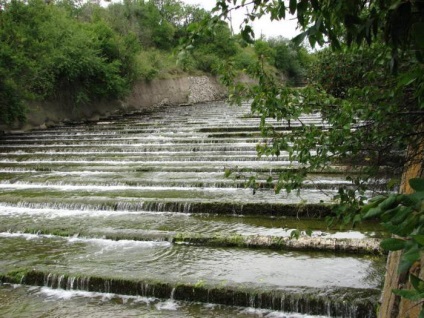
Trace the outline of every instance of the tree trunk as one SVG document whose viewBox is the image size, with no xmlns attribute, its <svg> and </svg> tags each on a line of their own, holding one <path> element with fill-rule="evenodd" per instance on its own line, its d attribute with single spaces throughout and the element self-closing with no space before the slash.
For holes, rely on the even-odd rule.
<svg viewBox="0 0 424 318">
<path fill-rule="evenodd" d="M 393 294 L 391 289 L 408 289 L 412 287 L 407 280 L 407 275 L 399 275 L 398 270 L 401 255 L 401 251 L 389 252 L 386 268 L 385 281 L 381 299 L 381 305 L 378 318 L 417 318 L 422 308 L 421 302 L 412 302 Z M 402 178 L 400 190 L 401 193 L 408 194 L 413 192 L 409 185 L 409 180 L 413 178 L 423 177 L 424 169 L 423 159 L 424 157 L 424 140 L 420 140 L 414 147 L 410 147 L 408 152 L 409 161 L 405 168 Z M 424 280 L 424 257 L 422 255 L 420 263 L 413 266 L 410 271 Z"/>
</svg>

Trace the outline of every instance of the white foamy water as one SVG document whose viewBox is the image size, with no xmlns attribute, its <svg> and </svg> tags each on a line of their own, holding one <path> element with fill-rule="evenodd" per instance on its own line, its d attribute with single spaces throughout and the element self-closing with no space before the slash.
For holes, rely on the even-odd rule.
<svg viewBox="0 0 424 318">
<path fill-rule="evenodd" d="M 33 240 L 45 238 L 52 238 L 55 236 L 51 235 L 47 235 L 35 234 L 16 232 L 0 232 L 0 237 L 7 238 L 16 238 L 18 237 L 23 238 L 27 240 Z"/>
<path fill-rule="evenodd" d="M 296 313 L 289 313 L 283 312 L 271 311 L 264 309 L 260 309 L 248 307 L 241 311 L 242 312 L 240 313 L 253 315 L 254 317 L 273 318 L 331 318 L 328 316 L 317 316 L 307 315 Z"/>
<path fill-rule="evenodd" d="M 160 302 L 155 305 L 155 307 L 157 310 L 161 310 L 174 311 L 178 310 L 180 307 L 177 302 L 171 299 L 164 302 Z"/>
<path fill-rule="evenodd" d="M 66 209 L 60 206 L 60 205 L 56 208 L 47 208 L 11 206 L 4 204 L 0 204 L 0 215 L 9 216 L 13 216 L 18 214 L 35 215 L 45 215 L 51 218 L 76 216 L 75 217 L 81 216 L 88 217 L 106 217 L 116 215 L 118 212 L 120 216 L 125 215 L 144 215 L 167 216 L 190 216 L 190 213 L 177 212 L 147 211 L 132 211 L 120 210 L 119 212 L 112 210 L 95 210 L 88 208 L 84 208 L 78 205 L 78 209 Z"/>
<path fill-rule="evenodd" d="M 112 249 L 126 249 L 136 247 L 150 248 L 159 247 L 169 247 L 172 245 L 170 242 L 160 241 L 145 241 L 123 240 L 113 240 L 97 238 L 81 238 L 76 236 L 72 237 L 61 237 L 53 235 L 38 234 L 34 234 L 17 232 L 0 232 L 0 237 L 7 238 L 14 238 L 18 237 L 23 238 L 27 240 L 34 240 L 46 238 L 50 239 L 55 238 L 60 240 L 64 240 L 70 243 L 82 243 L 93 244 L 99 246 L 105 247 L 107 250 Z"/>
<path fill-rule="evenodd" d="M 259 167 L 272 168 L 270 161 L 237 161 L 233 160 L 223 161 L 217 160 L 211 161 L 199 159 L 195 161 L 173 160 L 154 161 L 114 160 L 96 160 L 88 161 L 84 159 L 74 160 L 28 160 L 22 161 L 10 159 L 1 159 L 0 163 L 8 163 L 31 164 L 77 164 L 98 165 L 102 164 L 107 165 L 137 165 L 141 166 L 146 165 L 170 165 L 177 166 L 182 164 L 180 163 L 186 163 L 189 165 L 196 164 L 205 165 L 203 164 L 212 165 L 219 165 L 223 167 L 230 165 L 241 167 L 245 166 L 248 167 L 255 168 Z M 273 164 L 274 168 L 282 167 L 280 165 L 297 166 L 298 162 L 279 161 L 278 164 Z"/>
<path fill-rule="evenodd" d="M 157 300 L 151 297 L 133 296 L 121 295 L 110 293 L 105 293 L 91 292 L 78 290 L 74 290 L 54 289 L 47 287 L 35 287 L 36 293 L 47 297 L 47 301 L 68 300 L 78 297 L 91 298 L 100 298 L 104 301 L 109 301 L 115 298 L 120 298 L 122 301 L 122 303 L 126 303 L 128 300 L 132 300 L 136 302 L 141 303 L 149 304 Z"/>
<path fill-rule="evenodd" d="M 136 190 L 158 191 L 163 190 L 174 190 L 191 192 L 196 191 L 201 192 L 208 191 L 212 192 L 214 191 L 231 192 L 242 191 L 245 189 L 229 188 L 202 188 L 170 186 L 137 186 L 115 185 L 99 186 L 101 185 L 70 185 L 52 184 L 48 184 L 26 183 L 15 182 L 13 183 L 0 183 L 0 189 L 49 189 L 63 191 L 113 191 Z"/>
<path fill-rule="evenodd" d="M 71 237 L 66 239 L 71 243 L 77 243 L 81 242 L 85 243 L 94 244 L 101 246 L 105 246 L 115 250 L 117 248 L 124 249 L 136 247 L 150 248 L 159 247 L 170 247 L 173 243 L 162 241 L 145 241 L 123 240 L 119 240 L 115 241 L 115 240 L 104 239 L 90 238 Z"/>
</svg>

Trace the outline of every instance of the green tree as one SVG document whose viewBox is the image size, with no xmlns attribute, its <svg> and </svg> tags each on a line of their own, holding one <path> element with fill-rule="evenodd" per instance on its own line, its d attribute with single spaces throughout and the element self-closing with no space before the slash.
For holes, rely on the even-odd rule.
<svg viewBox="0 0 424 318">
<path fill-rule="evenodd" d="M 232 35 L 228 25 L 222 21 L 218 21 L 215 25 L 214 29 L 207 30 L 206 32 L 196 32 L 196 46 L 191 46 L 186 50 L 181 50 L 179 58 L 179 62 L 193 67 L 209 73 L 215 73 L 218 67 L 219 62 L 224 59 L 229 59 L 235 56 L 241 50 L 236 40 Z M 193 23 L 188 26 L 188 31 L 193 32 L 202 27 L 200 23 Z M 206 18 L 211 18 L 209 14 Z"/>
<path fill-rule="evenodd" d="M 64 105 L 77 107 L 96 100 L 120 98 L 127 92 L 134 77 L 134 57 L 138 49 L 131 37 L 122 37 L 114 31 L 100 18 L 95 16 L 93 11 L 92 21 L 79 21 L 79 11 L 70 3 L 48 4 L 40 0 L 31 0 L 27 2 L 14 0 L 5 4 L 0 16 L 0 82 L 1 120 L 6 123 L 24 119 L 26 100 L 51 100 L 59 97 L 67 101 Z"/>
<path fill-rule="evenodd" d="M 304 81 L 306 77 L 309 66 L 311 62 L 310 54 L 306 50 L 303 45 L 298 45 L 289 40 L 282 37 L 275 37 L 277 38 L 272 38 L 267 41 L 270 47 L 275 51 L 274 58 L 274 65 L 280 72 L 284 73 L 287 78 L 291 81 L 295 83 Z"/>
<path fill-rule="evenodd" d="M 245 87 L 238 83 L 234 84 L 235 75 L 229 62 L 223 69 L 229 70 L 223 76 L 224 82 L 230 86 L 232 100 L 237 103 L 243 98 L 252 99 L 252 110 L 261 116 L 261 126 L 264 134 L 272 137 L 270 142 L 259 146 L 259 153 L 269 155 L 279 155 L 281 151 L 287 151 L 291 160 L 304 164 L 304 168 L 282 174 L 276 182 L 276 192 L 281 190 L 292 191 L 300 186 L 309 169 L 320 170 L 337 160 L 348 161 L 362 168 L 362 178 L 352 178 L 354 188 L 340 188 L 338 198 L 340 203 L 335 210 L 336 216 L 346 222 L 359 221 L 364 216 L 380 215 L 391 233 L 401 235 L 402 245 L 390 241 L 384 245 L 391 250 L 404 249 L 400 271 L 411 274 L 411 293 L 396 292 L 404 297 L 416 300 L 423 299 L 422 286 L 424 282 L 411 272 L 424 249 L 416 235 L 424 235 L 424 222 L 422 218 L 422 181 L 414 181 L 412 188 L 417 194 L 411 199 L 401 199 L 392 197 L 377 199 L 365 207 L 365 181 L 379 174 L 381 162 L 389 163 L 386 155 L 396 157 L 397 153 L 408 154 L 392 164 L 403 168 L 404 181 L 401 187 L 407 192 L 407 180 L 423 175 L 424 126 L 424 0 L 335 1 L 325 0 L 232 1 L 218 0 L 214 10 L 217 14 L 214 19 L 204 22 L 204 27 L 212 27 L 217 20 L 226 18 L 232 10 L 242 9 L 248 11 L 240 32 L 246 42 L 253 42 L 253 29 L 249 23 L 269 13 L 273 21 L 286 18 L 287 11 L 296 16 L 301 32 L 294 40 L 297 44 L 307 40 L 311 46 L 328 44 L 331 50 L 343 52 L 336 55 L 327 51 L 318 56 L 321 71 L 327 65 L 329 78 L 315 72 L 315 82 L 300 91 L 279 84 L 259 60 L 249 73 L 259 81 L 257 86 Z M 288 137 L 277 133 L 267 122 L 267 118 L 295 120 L 302 114 L 319 110 L 331 126 L 326 131 L 313 126 L 302 126 Z M 381 317 L 391 317 L 396 310 L 382 308 Z M 353 72 L 343 77 L 342 70 Z M 406 317 L 405 312 L 400 312 L 399 317 Z M 384 303 L 391 298 L 385 294 Z"/>
</svg>

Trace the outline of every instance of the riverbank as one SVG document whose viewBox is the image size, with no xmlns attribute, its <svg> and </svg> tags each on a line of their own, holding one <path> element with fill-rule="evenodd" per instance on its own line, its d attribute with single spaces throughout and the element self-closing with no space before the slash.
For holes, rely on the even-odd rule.
<svg viewBox="0 0 424 318">
<path fill-rule="evenodd" d="M 150 111 L 156 108 L 167 105 L 184 105 L 219 100 L 225 98 L 227 94 L 226 89 L 220 84 L 216 78 L 209 76 L 189 76 L 180 78 L 164 79 L 158 79 L 150 81 L 139 81 L 135 83 L 128 97 L 123 100 L 103 101 L 98 101 L 83 107 L 78 107 L 74 105 L 70 104 L 69 100 L 65 94 L 51 101 L 39 102 L 32 102 L 29 104 L 26 123 L 16 123 L 12 125 L 0 125 L 0 131 L 11 133 L 18 131 L 26 131 L 34 129 L 42 129 L 72 122 L 99 121 L 117 115 L 121 115 L 139 111 Z"/>
</svg>

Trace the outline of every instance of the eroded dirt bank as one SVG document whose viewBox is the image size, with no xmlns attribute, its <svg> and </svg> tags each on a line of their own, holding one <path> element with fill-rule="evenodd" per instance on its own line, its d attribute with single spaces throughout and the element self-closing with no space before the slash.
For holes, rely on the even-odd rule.
<svg viewBox="0 0 424 318">
<path fill-rule="evenodd" d="M 127 98 L 123 100 L 107 101 L 99 101 L 83 107 L 78 107 L 70 103 L 65 93 L 56 100 L 47 102 L 31 102 L 27 115 L 27 119 L 25 123 L 16 123 L 10 126 L 0 125 L 0 131 L 9 132 L 16 130 L 28 130 L 36 128 L 44 128 L 65 122 L 82 121 L 95 121 L 109 117 L 118 114 L 123 114 L 135 111 L 144 111 L 149 110 L 166 105 L 178 105 L 204 102 L 222 99 L 226 96 L 226 90 L 218 82 L 215 78 L 206 76 L 189 77 L 154 80 L 149 82 L 143 81 L 136 82 L 131 92 Z"/>
</svg>

